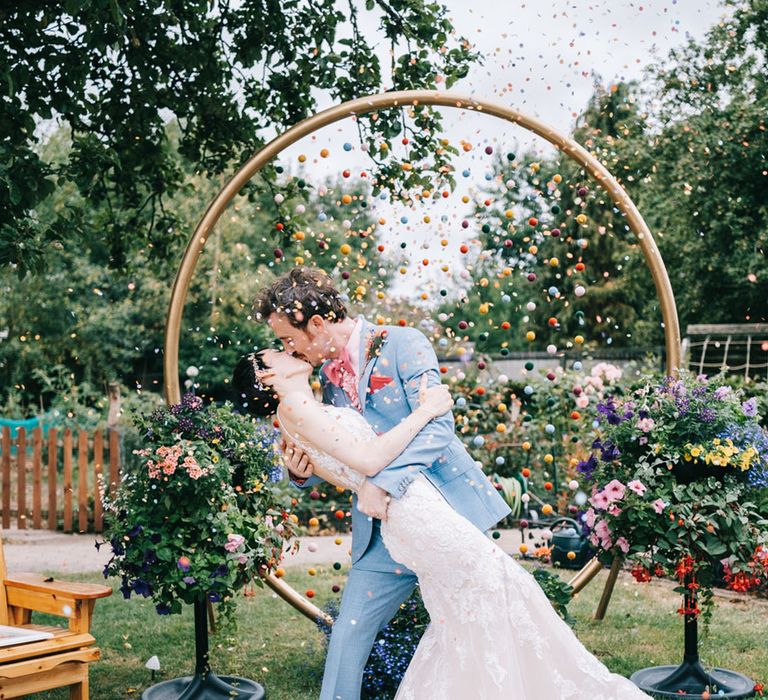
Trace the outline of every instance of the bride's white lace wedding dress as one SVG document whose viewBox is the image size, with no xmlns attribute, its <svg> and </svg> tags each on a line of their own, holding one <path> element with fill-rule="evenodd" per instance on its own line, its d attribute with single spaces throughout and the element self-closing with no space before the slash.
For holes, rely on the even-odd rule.
<svg viewBox="0 0 768 700">
<path fill-rule="evenodd" d="M 634 700 L 650 697 L 621 675 L 613 674 L 587 650 L 556 612 L 535 578 L 457 512 L 445 500 L 424 475 L 419 475 L 400 499 L 392 499 L 380 532 L 392 557 L 417 573 L 422 596 L 431 620 L 399 688 L 396 700 Z M 316 475 L 332 483 L 356 491 L 365 478 L 331 456 L 299 439 L 295 439 L 312 459 Z M 354 408 L 322 407 L 343 423 L 344 430 L 369 439 L 373 429 Z"/>
</svg>

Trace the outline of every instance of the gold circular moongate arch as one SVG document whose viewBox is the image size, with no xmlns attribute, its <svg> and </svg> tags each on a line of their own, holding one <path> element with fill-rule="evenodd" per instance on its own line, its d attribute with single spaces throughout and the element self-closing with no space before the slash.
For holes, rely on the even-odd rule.
<svg viewBox="0 0 768 700">
<path fill-rule="evenodd" d="M 679 325 L 673 293 L 667 273 L 653 236 L 632 200 L 606 168 L 580 145 L 542 122 L 505 105 L 440 91 L 415 90 L 382 93 L 349 101 L 327 109 L 298 123 L 267 144 L 241 167 L 212 201 L 196 228 L 187 246 L 174 282 L 166 323 L 164 350 L 164 379 L 166 402 L 171 405 L 181 401 L 178 361 L 181 319 L 189 287 L 198 261 L 213 228 L 231 201 L 251 178 L 267 163 L 292 144 L 321 128 L 346 118 L 390 108 L 406 108 L 419 105 L 438 106 L 473 111 L 501 118 L 539 135 L 582 166 L 608 195 L 626 218 L 627 224 L 637 239 L 654 282 L 660 303 L 665 339 L 667 372 L 671 374 L 679 367 L 681 350 Z M 264 578 L 268 585 L 293 606 L 311 619 L 329 619 L 326 614 L 281 579 L 269 574 Z M 593 559 L 570 580 L 575 592 L 581 590 L 603 567 L 597 559 Z M 619 558 L 614 561 L 598 612 L 598 617 L 602 616 L 619 569 Z"/>
</svg>

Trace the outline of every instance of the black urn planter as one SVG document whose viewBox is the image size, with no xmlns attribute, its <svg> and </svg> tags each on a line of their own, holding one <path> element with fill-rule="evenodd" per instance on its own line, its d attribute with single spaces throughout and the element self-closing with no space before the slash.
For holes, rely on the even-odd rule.
<svg viewBox="0 0 768 700">
<path fill-rule="evenodd" d="M 737 699 L 754 697 L 755 682 L 742 674 L 730 670 L 718 668 L 707 671 L 700 663 L 698 652 L 698 637 L 697 616 L 692 614 L 684 614 L 684 651 L 683 662 L 678 666 L 662 666 L 645 668 L 635 672 L 630 678 L 641 690 L 658 698 L 696 699 L 701 700 L 703 690 L 708 690 L 713 698 L 726 698 Z M 684 603 L 686 610 L 695 606 L 695 595 L 685 594 Z"/>
<path fill-rule="evenodd" d="M 229 676 L 218 676 L 210 670 L 209 657 L 207 613 L 205 601 L 196 601 L 194 605 L 196 660 L 194 676 L 177 678 L 161 682 L 146 689 L 142 694 L 142 700 L 266 700 L 265 689 L 253 680 Z"/>
</svg>

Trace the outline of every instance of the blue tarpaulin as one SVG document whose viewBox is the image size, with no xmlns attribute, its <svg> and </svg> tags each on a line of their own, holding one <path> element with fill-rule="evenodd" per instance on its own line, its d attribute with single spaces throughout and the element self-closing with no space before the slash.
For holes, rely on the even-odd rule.
<svg viewBox="0 0 768 700">
<path fill-rule="evenodd" d="M 38 416 L 26 419 L 13 419 L 0 417 L 0 430 L 6 426 L 10 428 L 10 433 L 12 444 L 11 452 L 14 453 L 16 448 L 15 443 L 19 428 L 24 428 L 28 436 L 36 427 L 41 427 L 44 434 L 50 428 L 55 426 L 57 422 L 57 417 L 50 413 L 43 416 Z M 31 444 L 28 439 L 28 446 Z"/>
</svg>

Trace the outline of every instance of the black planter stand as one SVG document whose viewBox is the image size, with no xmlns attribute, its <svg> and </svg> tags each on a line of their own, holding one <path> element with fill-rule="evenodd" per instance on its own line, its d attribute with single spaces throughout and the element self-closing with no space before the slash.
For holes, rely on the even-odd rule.
<svg viewBox="0 0 768 700">
<path fill-rule="evenodd" d="M 205 600 L 194 603 L 196 658 L 195 676 L 171 679 L 152 686 L 143 692 L 141 700 L 265 700 L 266 696 L 263 686 L 251 680 L 228 676 L 219 677 L 211 671 L 209 661 L 208 630 Z"/>
<path fill-rule="evenodd" d="M 699 662 L 697 616 L 692 614 L 685 614 L 684 642 L 685 646 L 683 663 L 678 666 L 661 666 L 642 669 L 632 674 L 631 679 L 640 689 L 658 698 L 701 699 L 702 692 L 708 688 L 713 699 L 726 698 L 738 699 L 754 697 L 754 681 L 743 675 L 726 669 L 715 668 L 708 673 Z M 687 584 L 684 606 L 689 609 L 695 605 L 695 595 L 688 595 Z M 724 691 L 721 696 L 718 691 Z"/>
</svg>

